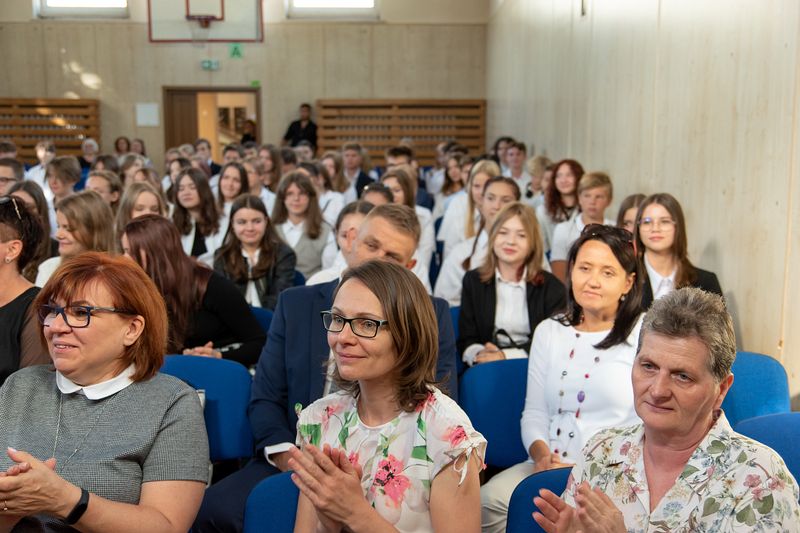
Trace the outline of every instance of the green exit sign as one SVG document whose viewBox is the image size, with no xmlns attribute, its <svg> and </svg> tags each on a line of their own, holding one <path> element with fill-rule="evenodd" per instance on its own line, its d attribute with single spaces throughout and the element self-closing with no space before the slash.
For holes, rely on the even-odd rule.
<svg viewBox="0 0 800 533">
<path fill-rule="evenodd" d="M 219 70 L 220 65 L 219 60 L 205 59 L 201 61 L 201 66 L 202 70 L 207 71 L 215 71 Z"/>
</svg>

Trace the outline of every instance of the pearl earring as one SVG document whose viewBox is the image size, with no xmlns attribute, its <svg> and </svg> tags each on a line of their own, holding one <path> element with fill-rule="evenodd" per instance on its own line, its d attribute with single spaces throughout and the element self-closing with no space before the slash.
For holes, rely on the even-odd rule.
<svg viewBox="0 0 800 533">
<path fill-rule="evenodd" d="M 623 302 L 626 300 L 626 294 L 624 294 L 620 297 L 620 301 Z"/>
</svg>

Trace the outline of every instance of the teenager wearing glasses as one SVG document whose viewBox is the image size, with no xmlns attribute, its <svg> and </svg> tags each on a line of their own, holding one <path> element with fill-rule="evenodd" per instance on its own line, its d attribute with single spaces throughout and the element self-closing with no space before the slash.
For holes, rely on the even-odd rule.
<svg viewBox="0 0 800 533">
<path fill-rule="evenodd" d="M 293 471 L 292 479 L 300 490 L 295 531 L 384 531 L 445 532 L 477 531 L 479 523 L 479 479 L 486 443 L 457 404 L 434 386 L 438 337 L 434 308 L 421 282 L 406 268 L 384 261 L 369 261 L 346 271 L 334 294 L 332 307 L 321 313 L 334 363 L 332 377 L 339 390 L 319 399 L 299 413 L 297 448 L 290 450 L 289 466 Z"/>
<path fill-rule="evenodd" d="M 639 267 L 630 233 L 623 229 L 596 224 L 586 226 L 571 248 L 567 257 L 566 310 L 564 314 L 541 322 L 535 329 L 529 358 L 526 400 L 520 423 L 523 443 L 529 454 L 529 461 L 514 466 L 492 478 L 481 490 L 483 532 L 505 532 L 508 503 L 517 484 L 532 473 L 570 465 L 580 457 L 583 446 L 598 430 L 637 423 L 630 378 L 641 325 Z"/>
<path fill-rule="evenodd" d="M 653 301 L 663 297 L 674 289 L 691 286 L 722 296 L 722 291 L 717 276 L 712 272 L 697 268 L 689 261 L 686 226 L 682 209 L 677 199 L 667 193 L 659 193 L 647 197 L 642 203 L 638 211 L 635 228 L 635 236 L 640 259 L 643 264 L 642 273 L 643 280 L 642 309 L 646 311 L 651 306 Z"/>
<path fill-rule="evenodd" d="M 2 196 L 0 200 L 0 385 L 13 372 L 24 366 L 47 363 L 49 359 L 41 341 L 38 324 L 33 314 L 29 312 L 30 305 L 39 290 L 22 273 L 28 262 L 32 260 L 36 253 L 40 242 L 46 238 L 43 228 L 37 216 L 31 212 L 21 200 L 10 196 Z"/>
</svg>

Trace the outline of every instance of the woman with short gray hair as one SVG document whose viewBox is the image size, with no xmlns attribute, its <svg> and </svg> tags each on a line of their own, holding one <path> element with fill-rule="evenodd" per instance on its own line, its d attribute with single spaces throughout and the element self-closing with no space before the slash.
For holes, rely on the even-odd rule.
<svg viewBox="0 0 800 533">
<path fill-rule="evenodd" d="M 572 471 L 566 490 L 561 498 L 544 489 L 534 501 L 541 512 L 534 513 L 535 521 L 548 532 L 581 530 L 586 533 L 603 532 L 647 531 L 652 526 L 664 531 L 701 531 L 800 532 L 799 486 L 781 458 L 771 449 L 733 431 L 720 407 L 732 383 L 731 366 L 735 357 L 735 339 L 732 321 L 720 296 L 694 288 L 677 289 L 655 302 L 645 319 L 632 375 L 635 408 L 643 424 L 603 431 L 590 440 Z"/>
</svg>

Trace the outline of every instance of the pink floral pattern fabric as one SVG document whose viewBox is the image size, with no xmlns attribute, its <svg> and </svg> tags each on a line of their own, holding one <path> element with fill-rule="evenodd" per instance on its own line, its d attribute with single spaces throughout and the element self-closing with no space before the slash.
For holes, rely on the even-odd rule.
<svg viewBox="0 0 800 533">
<path fill-rule="evenodd" d="M 680 476 L 651 513 L 649 493 L 643 459 L 643 425 L 621 429 L 613 429 L 600 432 L 587 443 L 582 457 L 573 468 L 564 497 L 567 503 L 574 506 L 574 490 L 583 481 L 600 488 L 611 498 L 622 512 L 629 533 L 727 533 L 744 532 L 800 533 L 800 513 L 798 485 L 781 458 L 770 448 L 734 432 L 723 413 L 692 455 Z"/>
<path fill-rule="evenodd" d="M 350 460 L 363 468 L 362 486 L 366 498 L 379 513 L 400 531 L 417 532 L 433 531 L 429 511 L 430 491 L 433 480 L 439 472 L 450 464 L 464 477 L 469 460 L 477 453 L 482 463 L 485 455 L 486 441 L 481 434 L 474 430 L 467 416 L 454 401 L 434 388 L 424 403 L 411 413 L 403 412 L 395 419 L 379 427 L 368 427 L 359 420 L 355 399 L 347 393 L 339 392 L 326 396 L 299 413 L 297 445 L 301 447 L 309 443 L 320 447 L 326 444 L 346 451 Z"/>
</svg>

